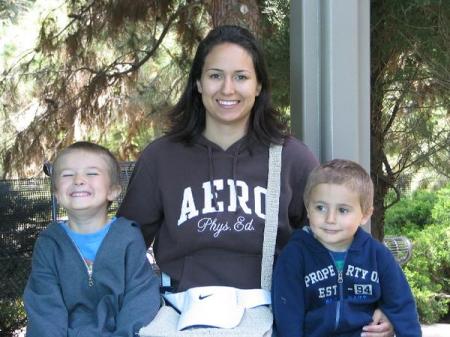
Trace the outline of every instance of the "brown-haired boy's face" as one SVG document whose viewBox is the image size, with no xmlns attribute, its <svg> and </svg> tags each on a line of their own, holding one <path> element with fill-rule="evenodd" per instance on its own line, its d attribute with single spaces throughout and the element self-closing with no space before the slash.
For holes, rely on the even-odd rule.
<svg viewBox="0 0 450 337">
<path fill-rule="evenodd" d="M 116 198 L 120 192 L 120 187 L 111 185 L 111 182 L 108 164 L 104 156 L 87 151 L 79 150 L 73 150 L 63 155 L 58 164 L 55 182 L 55 194 L 59 204 L 65 208 L 69 214 L 73 213 L 94 214 L 98 212 L 106 212 L 108 203 Z"/>
<path fill-rule="evenodd" d="M 307 211 L 311 229 L 318 240 L 328 249 L 334 251 L 345 251 L 350 246 L 354 235 L 360 225 L 366 223 L 369 219 L 372 213 L 372 209 L 364 213 L 361 207 L 359 194 L 347 186 L 343 185 L 322 183 L 315 186 L 311 191 Z"/>
</svg>

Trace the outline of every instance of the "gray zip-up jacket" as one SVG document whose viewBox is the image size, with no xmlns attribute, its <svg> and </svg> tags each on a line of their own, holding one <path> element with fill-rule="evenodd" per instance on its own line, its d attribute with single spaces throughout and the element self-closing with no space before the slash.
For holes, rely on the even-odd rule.
<svg viewBox="0 0 450 337">
<path fill-rule="evenodd" d="M 146 256 L 146 248 L 138 225 L 124 218 L 118 218 L 112 224 L 97 253 L 93 266 L 92 275 L 89 275 L 87 268 L 76 246 L 59 223 L 52 223 L 40 235 L 35 244 L 32 263 L 32 270 L 24 292 L 24 302 L 28 320 L 26 337 L 110 337 L 114 336 L 133 337 L 138 329 L 152 320 L 160 307 L 159 280 L 154 273 Z"/>
</svg>

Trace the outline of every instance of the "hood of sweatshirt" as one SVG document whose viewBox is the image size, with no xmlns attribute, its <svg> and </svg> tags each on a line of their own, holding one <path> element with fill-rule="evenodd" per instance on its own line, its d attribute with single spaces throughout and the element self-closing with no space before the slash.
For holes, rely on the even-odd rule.
<svg viewBox="0 0 450 337">
<path fill-rule="evenodd" d="M 195 140 L 195 146 L 206 149 L 208 158 L 208 164 L 209 182 L 213 197 L 213 203 L 216 208 L 218 204 L 216 187 L 214 186 L 215 170 L 214 164 L 215 156 L 229 156 L 232 163 L 231 172 L 231 178 L 233 181 L 233 186 L 236 186 L 237 174 L 239 159 L 240 156 L 252 156 L 253 152 L 258 150 L 257 142 L 250 137 L 245 136 L 234 143 L 225 150 L 215 143 L 209 140 L 201 134 Z M 236 199 L 237 209 L 239 209 L 239 203 Z M 264 148 L 259 147 L 261 151 Z"/>
</svg>

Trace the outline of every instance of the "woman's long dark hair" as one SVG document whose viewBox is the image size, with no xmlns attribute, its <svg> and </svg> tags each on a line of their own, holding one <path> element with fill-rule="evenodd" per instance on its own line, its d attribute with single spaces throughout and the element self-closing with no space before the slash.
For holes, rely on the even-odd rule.
<svg viewBox="0 0 450 337">
<path fill-rule="evenodd" d="M 198 46 L 191 68 L 186 87 L 179 101 L 169 114 L 170 128 L 167 134 L 172 136 L 176 139 L 191 144 L 194 138 L 203 132 L 205 127 L 205 110 L 201 95 L 197 89 L 197 80 L 200 80 L 205 60 L 207 56 L 214 47 L 223 43 L 232 43 L 238 45 L 244 49 L 251 55 L 258 82 L 261 84 L 261 92 L 255 99 L 250 118 L 248 135 L 266 144 L 282 142 L 286 127 L 281 121 L 279 112 L 272 107 L 270 84 L 267 68 L 261 48 L 252 34 L 247 30 L 238 26 L 224 25 L 211 30 Z"/>
</svg>

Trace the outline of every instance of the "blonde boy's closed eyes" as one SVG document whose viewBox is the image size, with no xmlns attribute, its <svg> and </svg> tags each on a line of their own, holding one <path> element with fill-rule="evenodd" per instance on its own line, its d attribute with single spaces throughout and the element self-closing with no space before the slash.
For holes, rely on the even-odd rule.
<svg viewBox="0 0 450 337">
<path fill-rule="evenodd" d="M 69 219 L 69 225 L 72 230 L 81 233 L 92 233 L 102 228 L 107 222 L 107 212 L 108 204 L 116 199 L 119 195 L 121 191 L 121 186 L 113 183 L 110 177 L 110 171 L 107 160 L 105 156 L 81 149 L 76 149 L 62 155 L 61 162 L 56 169 L 55 185 L 54 190 L 59 204 L 66 209 Z"/>
</svg>

